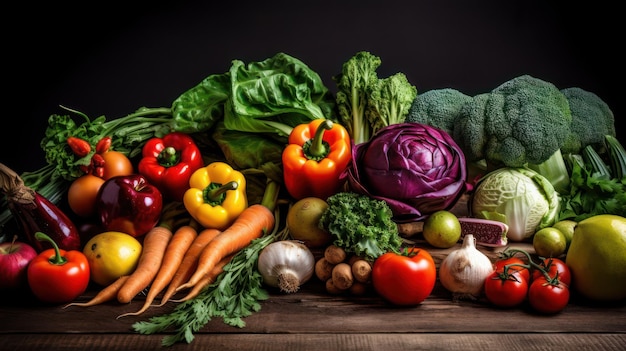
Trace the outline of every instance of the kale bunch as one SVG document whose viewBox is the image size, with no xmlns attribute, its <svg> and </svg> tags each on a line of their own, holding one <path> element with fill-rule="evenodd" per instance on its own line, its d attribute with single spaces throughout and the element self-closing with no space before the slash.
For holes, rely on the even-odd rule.
<svg viewBox="0 0 626 351">
<path fill-rule="evenodd" d="M 330 233 L 334 239 L 333 244 L 342 248 L 347 252 L 361 256 L 372 262 L 381 255 L 387 252 L 394 252 L 399 253 L 402 242 L 396 223 L 392 221 L 393 214 L 391 209 L 385 201 L 375 199 L 369 196 L 350 192 L 339 192 L 327 198 L 328 207 L 319 220 L 319 226 Z"/>
</svg>

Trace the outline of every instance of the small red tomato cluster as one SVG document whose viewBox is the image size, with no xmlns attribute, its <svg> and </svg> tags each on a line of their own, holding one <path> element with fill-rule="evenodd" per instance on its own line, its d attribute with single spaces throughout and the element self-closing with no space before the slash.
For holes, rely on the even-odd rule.
<svg viewBox="0 0 626 351">
<path fill-rule="evenodd" d="M 509 250 L 504 252 L 504 256 L 494 263 L 494 271 L 485 279 L 484 292 L 487 299 L 493 304 L 499 307 L 508 308 L 518 306 L 527 300 L 530 306 L 537 312 L 548 314 L 558 313 L 564 309 L 569 302 L 570 295 L 571 273 L 569 268 L 563 260 L 556 258 L 542 258 L 539 263 L 534 262 L 524 250 Z M 526 260 L 515 256 L 516 253 L 524 253 Z"/>
</svg>

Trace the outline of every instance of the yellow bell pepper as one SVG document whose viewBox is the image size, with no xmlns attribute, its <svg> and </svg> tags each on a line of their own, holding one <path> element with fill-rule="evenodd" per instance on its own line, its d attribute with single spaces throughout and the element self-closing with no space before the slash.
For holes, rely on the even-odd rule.
<svg viewBox="0 0 626 351">
<path fill-rule="evenodd" d="M 240 213 L 248 207 L 246 192 L 246 180 L 243 174 L 224 162 L 214 162 L 198 169 L 191 175 L 189 182 L 190 188 L 184 193 L 183 202 L 186 209 L 193 218 L 205 228 L 212 228 L 223 230 L 230 226 Z"/>
</svg>

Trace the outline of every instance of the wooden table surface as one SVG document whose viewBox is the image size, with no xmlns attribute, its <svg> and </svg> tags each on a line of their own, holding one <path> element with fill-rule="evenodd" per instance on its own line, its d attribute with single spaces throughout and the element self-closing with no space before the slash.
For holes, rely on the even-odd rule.
<svg viewBox="0 0 626 351">
<path fill-rule="evenodd" d="M 190 344 L 180 343 L 167 348 L 173 350 L 359 350 L 446 350 L 450 349 L 511 350 L 626 350 L 626 301 L 602 305 L 579 297 L 574 292 L 568 306 L 559 314 L 547 316 L 535 313 L 526 305 L 510 309 L 496 309 L 483 299 L 475 301 L 453 301 L 452 296 L 437 282 L 434 291 L 421 305 L 413 307 L 396 307 L 387 303 L 374 293 L 359 297 L 329 295 L 321 282 L 314 277 L 293 295 L 270 290 L 270 299 L 261 303 L 261 310 L 244 319 L 246 326 L 242 328 L 228 326 L 220 319 L 213 319 L 198 333 Z M 4 296 L 0 301 L 0 350 L 140 350 L 164 348 L 160 345 L 164 334 L 142 335 L 133 332 L 132 323 L 174 310 L 175 304 L 169 303 L 159 308 L 153 307 L 140 316 L 131 316 L 115 319 L 122 313 L 135 311 L 144 303 L 139 296 L 129 304 L 123 305 L 115 301 L 94 307 L 75 307 L 49 306 L 24 296 Z M 449 250 L 429 249 L 438 265 Z M 78 300 L 87 300 L 95 294 L 97 288 L 91 288 Z M 480 248 L 491 258 L 495 258 L 499 249 Z M 532 244 L 514 244 L 519 247 L 532 251 Z"/>
</svg>

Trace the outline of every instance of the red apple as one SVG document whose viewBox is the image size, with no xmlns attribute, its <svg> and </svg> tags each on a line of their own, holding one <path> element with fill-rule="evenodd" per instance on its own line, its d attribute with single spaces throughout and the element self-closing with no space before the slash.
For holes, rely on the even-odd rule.
<svg viewBox="0 0 626 351">
<path fill-rule="evenodd" d="M 149 183 L 145 177 L 139 174 L 113 177 L 105 181 L 101 186 L 96 199 L 96 210 L 103 226 L 108 231 L 117 231 L 126 233 L 136 237 L 142 236 L 159 223 L 162 207 L 162 194 L 155 186 Z"/>
<path fill-rule="evenodd" d="M 21 287 L 27 286 L 26 273 L 27 275 L 27 268 L 31 260 L 37 256 L 37 253 L 33 247 L 26 243 L 18 241 L 14 237 L 13 241 L 0 243 L 0 290 L 9 289 L 17 289 Z"/>
</svg>

